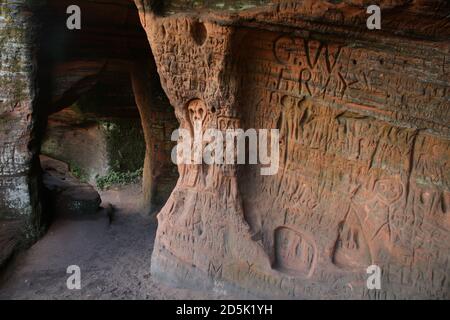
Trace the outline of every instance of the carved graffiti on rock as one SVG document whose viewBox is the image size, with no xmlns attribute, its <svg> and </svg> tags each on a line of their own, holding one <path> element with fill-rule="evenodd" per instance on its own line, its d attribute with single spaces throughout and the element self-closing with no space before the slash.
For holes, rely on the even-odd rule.
<svg viewBox="0 0 450 320">
<path fill-rule="evenodd" d="M 314 271 L 316 256 L 316 249 L 314 243 L 309 239 L 300 233 L 285 227 L 280 227 L 275 232 L 275 265 L 279 270 L 298 275 L 310 277 Z"/>
</svg>

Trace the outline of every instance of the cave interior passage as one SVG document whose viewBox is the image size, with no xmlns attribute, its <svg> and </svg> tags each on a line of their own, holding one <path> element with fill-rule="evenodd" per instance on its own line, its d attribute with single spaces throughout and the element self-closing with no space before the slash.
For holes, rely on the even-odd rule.
<svg viewBox="0 0 450 320">
<path fill-rule="evenodd" d="M 139 184 L 139 204 L 142 211 L 153 213 L 164 204 L 172 191 L 178 178 L 177 167 L 169 160 L 173 143 L 169 137 L 178 125 L 174 112 L 161 86 L 155 63 L 145 32 L 142 28 L 135 5 L 129 1 L 117 1 L 110 3 L 83 1 L 83 29 L 75 31 L 59 27 L 65 20 L 68 1 L 50 1 L 41 14 L 45 22 L 39 60 L 40 68 L 40 85 L 43 89 L 40 107 L 42 130 L 40 149 L 40 160 L 43 171 L 43 204 L 53 215 L 55 211 L 70 211 L 72 202 L 84 204 L 76 206 L 86 212 L 97 212 L 97 206 L 100 202 L 98 192 L 131 184 Z M 64 191 L 69 186 L 69 192 Z"/>
</svg>

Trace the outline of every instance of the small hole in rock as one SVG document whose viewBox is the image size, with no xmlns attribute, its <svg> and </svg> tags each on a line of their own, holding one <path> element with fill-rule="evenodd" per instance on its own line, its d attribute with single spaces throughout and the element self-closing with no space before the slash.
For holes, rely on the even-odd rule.
<svg viewBox="0 0 450 320">
<path fill-rule="evenodd" d="M 203 45 L 206 40 L 207 36 L 207 32 L 206 28 L 204 24 L 198 21 L 191 26 L 191 33 L 193 38 L 197 45 L 201 46 L 202 45 Z"/>
</svg>

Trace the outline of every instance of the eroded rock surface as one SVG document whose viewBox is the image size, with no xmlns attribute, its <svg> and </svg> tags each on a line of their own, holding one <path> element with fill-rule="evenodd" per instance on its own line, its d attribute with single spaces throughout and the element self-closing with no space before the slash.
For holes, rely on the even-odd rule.
<svg viewBox="0 0 450 320">
<path fill-rule="evenodd" d="M 34 84 L 36 77 L 36 71 L 33 67 L 33 51 L 36 45 L 32 40 L 36 33 L 31 6 L 26 5 L 26 1 L 0 1 L 0 8 L 0 142 L 0 219 L 16 219 L 30 216 L 33 222 L 39 216 L 40 212 L 37 203 L 37 179 L 31 175 L 32 161 L 33 155 L 30 149 L 34 126 L 34 106 L 36 94 L 36 88 Z"/>
<path fill-rule="evenodd" d="M 167 100 L 158 105 L 156 82 L 160 82 L 175 112 L 180 128 L 191 130 L 199 123 L 202 133 L 209 129 L 278 129 L 281 137 L 279 171 L 273 176 L 261 176 L 259 165 L 178 165 L 179 179 L 169 199 L 158 216 L 159 223 L 152 261 L 152 273 L 162 279 L 184 286 L 213 288 L 219 290 L 237 289 L 264 297 L 388 299 L 411 298 L 449 298 L 450 246 L 450 3 L 446 1 L 398 0 L 382 1 L 382 30 L 370 31 L 366 26 L 368 1 L 352 0 L 335 1 L 317 0 L 170 1 L 134 0 L 156 64 L 152 63 L 150 54 L 137 54 L 143 47 L 133 31 L 137 21 L 131 18 L 131 1 L 85 1 L 88 28 L 64 38 L 59 48 L 79 48 L 62 57 L 49 56 L 47 62 L 55 65 L 46 75 L 55 80 L 48 91 L 51 111 L 68 106 L 81 94 L 93 86 L 103 72 L 117 70 L 130 73 L 148 149 L 144 179 L 148 195 L 169 170 L 170 141 L 173 123 L 166 111 Z M 0 139 L 2 143 L 0 163 L 0 218 L 7 218 L 38 213 L 36 180 L 39 174 L 32 170 L 35 141 L 32 134 L 36 119 L 32 39 L 15 35 L 35 35 L 26 1 L 3 1 L 0 24 L 0 45 L 9 48 L 1 57 L 2 100 L 0 106 Z M 382 290 L 368 290 L 366 268 L 374 263 L 382 269 Z M 66 1 L 49 1 L 47 8 L 64 23 Z M 45 30 L 59 30 L 56 21 Z M 100 20 L 94 15 L 108 7 Z M 109 20 L 112 27 L 105 33 L 103 27 Z M 156 165 L 149 159 L 161 159 Z M 157 126 L 166 120 L 168 125 Z"/>
<path fill-rule="evenodd" d="M 450 217 L 449 62 L 449 7 L 447 1 L 390 1 L 383 4 L 383 27 L 381 32 L 369 32 L 366 27 L 365 1 L 274 1 L 243 11 L 228 7 L 217 11 L 218 0 L 196 6 L 187 1 L 169 1 L 165 7 L 156 7 L 149 1 L 136 0 L 155 57 L 163 86 L 176 112 L 181 128 L 193 128 L 191 113 L 202 106 L 201 129 L 265 128 L 281 130 L 280 170 L 274 176 L 261 176 L 257 166 L 179 165 L 180 179 L 168 202 L 158 216 L 159 226 L 152 261 L 152 271 L 163 279 L 184 285 L 214 287 L 237 287 L 268 297 L 301 298 L 358 298 L 383 299 L 406 298 L 449 298 Z M 366 268 L 374 263 L 382 269 L 382 290 L 368 290 Z"/>
<path fill-rule="evenodd" d="M 43 176 L 43 183 L 46 190 L 48 200 L 48 205 L 51 211 L 63 217 L 73 218 L 77 218 L 95 215 L 99 211 L 99 207 L 101 203 L 101 199 L 99 193 L 89 184 L 81 182 L 70 173 L 69 166 L 64 162 L 41 155 L 41 166 L 44 171 Z"/>
</svg>

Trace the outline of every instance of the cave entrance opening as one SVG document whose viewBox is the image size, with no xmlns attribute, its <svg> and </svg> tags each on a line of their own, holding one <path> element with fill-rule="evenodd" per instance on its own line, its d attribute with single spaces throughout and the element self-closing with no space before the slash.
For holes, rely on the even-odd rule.
<svg viewBox="0 0 450 320">
<path fill-rule="evenodd" d="M 156 212 L 166 201 L 174 187 L 178 178 L 178 172 L 170 157 L 173 143 L 169 137 L 178 124 L 173 111 L 160 86 L 156 71 L 145 68 L 141 71 L 144 62 L 131 65 L 127 63 L 104 67 L 91 83 L 88 90 L 83 90 L 69 106 L 57 108 L 51 111 L 47 118 L 46 132 L 42 140 L 40 161 L 43 172 L 44 191 L 51 212 L 70 211 L 74 214 L 94 214 L 99 203 L 98 193 L 109 201 L 103 203 L 102 207 L 108 207 L 109 202 L 129 210 L 138 210 L 150 213 Z"/>
<path fill-rule="evenodd" d="M 174 110 L 163 91 L 147 36 L 141 25 L 137 9 L 131 0 L 100 1 L 81 0 L 76 3 L 82 8 L 82 30 L 70 30 L 66 29 L 67 9 L 72 4 L 72 0 L 48 0 L 31 15 L 25 5 L 27 19 L 40 21 L 32 33 L 35 44 L 36 61 L 24 64 L 23 68 L 31 69 L 36 86 L 33 92 L 32 110 L 28 114 L 28 97 L 24 106 L 20 105 L 20 119 L 14 112 L 10 128 L 8 117 L 5 125 L 9 136 L 17 135 L 13 145 L 6 145 L 7 165 L 17 168 L 19 176 L 6 176 L 8 187 L 14 192 L 8 196 L 17 208 L 11 208 L 14 220 L 0 221 L 0 266 L 21 246 L 34 244 L 33 249 L 24 252 L 24 258 L 10 264 L 15 277 L 8 277 L 13 293 L 25 296 L 33 291 L 28 286 L 16 288 L 14 284 L 22 284 L 25 276 L 32 283 L 44 285 L 39 290 L 44 295 L 67 296 L 68 292 L 63 282 L 48 281 L 49 277 L 64 272 L 63 268 L 75 264 L 83 268 L 83 286 L 98 288 L 99 272 L 108 271 L 107 284 L 110 288 L 127 296 L 130 287 L 143 298 L 147 297 L 149 286 L 141 286 L 147 278 L 156 230 L 156 224 L 149 212 L 156 212 L 166 202 L 178 179 L 178 171 L 170 156 L 174 144 L 171 140 L 171 134 L 179 125 Z M 26 135 L 15 127 L 19 121 Z M 0 216 L 5 216 L 0 202 Z M 65 215 L 70 219 L 58 219 Z M 44 235 L 48 225 L 51 229 Z"/>
<path fill-rule="evenodd" d="M 76 197 L 71 206 L 79 207 L 87 212 L 100 201 L 94 195 L 100 193 L 104 202 L 112 202 L 118 206 L 130 206 L 143 212 L 154 213 L 165 204 L 178 179 L 178 170 L 171 160 L 171 151 L 175 144 L 171 140 L 171 134 L 179 126 L 174 111 L 162 89 L 151 49 L 139 19 L 137 8 L 129 0 L 109 4 L 85 3 L 83 14 L 83 27 L 80 31 L 61 30 L 60 26 L 66 16 L 65 9 L 68 2 L 64 1 L 50 1 L 43 14 L 49 16 L 42 20 L 49 22 L 43 27 L 45 36 L 41 50 L 41 83 L 46 90 L 43 100 L 45 105 L 45 131 L 40 142 L 40 159 L 44 182 L 43 203 L 53 212 L 59 211 L 55 207 L 56 195 L 64 195 L 63 201 L 68 201 L 64 189 L 69 186 L 78 188 L 72 196 Z M 80 196 L 85 200 L 90 203 L 79 202 Z M 110 15 L 98 15 L 106 10 Z M 62 208 L 68 211 L 66 203 Z"/>
<path fill-rule="evenodd" d="M 116 197 L 109 200 L 121 205 L 129 199 L 143 206 L 141 190 L 143 172 L 146 153 L 146 143 L 140 116 L 135 100 L 127 65 L 117 64 L 111 67 L 106 67 L 101 70 L 86 92 L 81 92 L 76 100 L 67 107 L 57 108 L 48 115 L 45 135 L 42 141 L 40 161 L 43 173 L 44 190 L 52 213 L 59 214 L 83 215 L 96 214 L 100 199 L 108 196 L 115 190 Z M 124 189 L 128 191 L 128 197 L 124 196 Z"/>
</svg>

